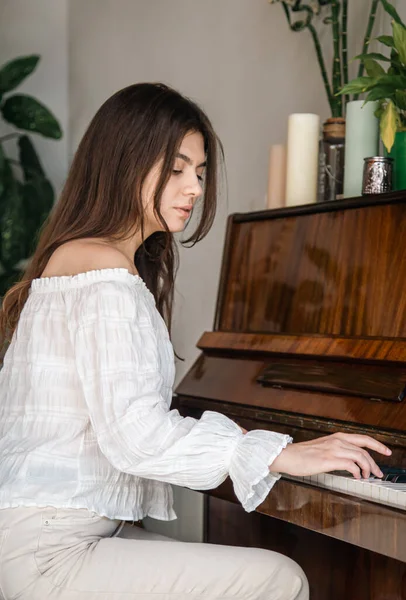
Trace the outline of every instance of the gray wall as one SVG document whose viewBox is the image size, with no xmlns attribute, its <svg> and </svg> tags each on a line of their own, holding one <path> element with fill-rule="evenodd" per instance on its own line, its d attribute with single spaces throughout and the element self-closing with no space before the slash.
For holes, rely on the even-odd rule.
<svg viewBox="0 0 406 600">
<path fill-rule="evenodd" d="M 40 136 L 35 136 L 35 143 L 47 172 L 58 194 L 65 180 L 68 160 L 68 0 L 0 0 L 0 64 L 24 54 L 40 54 L 42 58 L 36 70 L 16 91 L 26 93 L 34 96 L 50 108 L 60 122 L 65 136 L 59 141 L 48 140 Z M 1 127 L 0 134 L 8 133 L 12 128 Z M 15 142 L 6 142 L 8 149 L 12 149 Z"/>
</svg>

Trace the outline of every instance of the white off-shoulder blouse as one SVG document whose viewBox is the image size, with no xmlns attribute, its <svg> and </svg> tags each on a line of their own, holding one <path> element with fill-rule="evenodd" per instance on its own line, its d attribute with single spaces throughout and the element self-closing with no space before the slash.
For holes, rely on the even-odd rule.
<svg viewBox="0 0 406 600">
<path fill-rule="evenodd" d="M 0 373 L 0 508 L 22 506 L 44 506 L 85 508 L 112 519 L 139 520 L 146 516 L 162 520 L 175 520 L 171 483 L 200 491 L 215 488 L 230 475 L 236 495 L 246 511 L 252 511 L 263 501 L 280 475 L 269 471 L 269 465 L 291 440 L 289 436 L 263 430 L 251 431 L 244 435 L 238 425 L 221 414 L 207 410 L 199 420 L 181 416 L 177 410 L 170 410 L 174 377 L 174 355 L 166 326 L 155 306 L 155 301 L 142 279 L 122 268 L 93 270 L 73 276 L 59 276 L 34 280 Z"/>
</svg>

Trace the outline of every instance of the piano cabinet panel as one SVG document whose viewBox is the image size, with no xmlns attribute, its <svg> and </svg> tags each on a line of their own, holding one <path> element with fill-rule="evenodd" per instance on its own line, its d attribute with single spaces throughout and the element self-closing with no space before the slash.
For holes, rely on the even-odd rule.
<svg viewBox="0 0 406 600">
<path fill-rule="evenodd" d="M 301 211 L 287 210 L 283 213 L 270 211 L 263 215 L 236 215 L 230 218 L 217 310 L 216 329 L 221 331 L 301 334 L 312 333 L 342 336 L 356 336 L 405 338 L 406 334 L 404 315 L 405 302 L 404 291 L 405 260 L 403 244 L 399 243 L 406 233 L 405 195 L 398 193 L 398 197 L 376 206 L 367 198 L 345 204 L 306 206 Z"/>
<path fill-rule="evenodd" d="M 259 513 L 246 513 L 240 505 L 211 496 L 206 497 L 206 516 L 205 541 L 211 543 L 264 548 L 282 553 L 290 557 L 300 564 L 309 579 L 311 600 L 404 600 L 406 596 L 406 563 L 355 546 L 344 542 Z"/>
</svg>

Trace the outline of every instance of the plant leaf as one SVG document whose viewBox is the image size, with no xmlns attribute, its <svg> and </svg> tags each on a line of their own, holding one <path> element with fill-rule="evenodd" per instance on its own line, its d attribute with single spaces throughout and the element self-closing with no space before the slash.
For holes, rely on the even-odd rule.
<svg viewBox="0 0 406 600">
<path fill-rule="evenodd" d="M 39 133 L 46 137 L 57 139 L 62 138 L 62 132 L 58 122 L 51 112 L 43 105 L 35 99 L 28 95 L 15 94 L 7 99 L 1 107 L 2 114 L 5 120 L 21 129 Z"/>
<path fill-rule="evenodd" d="M 384 100 L 380 100 L 377 109 L 375 110 L 374 115 L 379 119 L 381 118 L 384 112 L 385 108 L 385 102 Z"/>
<path fill-rule="evenodd" d="M 372 59 L 366 59 L 362 62 L 364 62 L 365 68 L 368 75 L 369 76 L 373 78 L 377 78 L 381 76 L 386 74 L 384 69 L 383 68 L 376 60 Z"/>
<path fill-rule="evenodd" d="M 24 207 L 26 215 L 26 253 L 29 257 L 33 252 L 37 242 L 37 233 L 39 228 L 40 218 L 39 220 L 40 210 L 39 206 L 40 201 L 36 187 L 31 181 L 24 183 L 22 190 Z"/>
<path fill-rule="evenodd" d="M 14 185 L 14 175 L 11 166 L 10 162 L 5 155 L 3 155 L 4 159 L 3 166 L 1 176 L 2 186 L 3 188 L 2 193 L 0 196 L 0 221 L 5 208 L 6 198 L 6 191 L 10 186 Z"/>
<path fill-rule="evenodd" d="M 394 92 L 397 88 L 402 90 L 406 89 L 406 75 L 385 74 L 375 80 L 377 85 L 390 87 Z"/>
<path fill-rule="evenodd" d="M 352 62 L 355 60 L 359 59 L 359 60 L 363 61 L 367 59 L 382 60 L 380 61 L 390 62 L 390 58 L 380 53 L 373 53 L 375 52 L 371 53 L 361 54 L 354 57 L 351 61 Z"/>
<path fill-rule="evenodd" d="M 38 156 L 31 140 L 27 135 L 22 135 L 18 141 L 20 161 L 24 174 L 25 180 L 28 181 L 38 176 L 42 178 L 45 177 L 45 174 Z"/>
<path fill-rule="evenodd" d="M 5 189 L 5 157 L 3 149 L 0 143 L 0 199 Z"/>
<path fill-rule="evenodd" d="M 8 92 L 16 87 L 29 75 L 34 71 L 40 59 L 39 55 L 31 55 L 17 58 L 5 64 L 0 70 L 0 93 Z"/>
<path fill-rule="evenodd" d="M 389 47 L 393 47 L 394 45 L 394 40 L 392 36 L 386 35 L 382 35 L 374 39 L 385 45 Z"/>
<path fill-rule="evenodd" d="M 396 90 L 395 95 L 395 103 L 398 108 L 402 110 L 406 111 L 406 91 L 400 90 Z"/>
<path fill-rule="evenodd" d="M 359 94 L 367 91 L 377 83 L 375 78 L 363 76 L 364 77 L 359 77 L 354 79 L 344 86 L 336 95 Z"/>
<path fill-rule="evenodd" d="M 383 86 L 378 85 L 372 89 L 368 94 L 365 100 L 365 103 L 372 101 L 381 100 L 388 100 L 394 98 L 394 94 L 393 89 Z"/>
<path fill-rule="evenodd" d="M 381 0 L 382 6 L 383 4 L 384 9 L 394 20 L 396 22 L 402 25 L 403 25 L 402 21 L 394 6 L 387 0 Z"/>
<path fill-rule="evenodd" d="M 21 271 L 15 270 L 11 270 L 6 272 L 0 275 L 0 298 L 3 298 L 9 289 L 16 283 L 21 279 Z"/>
<path fill-rule="evenodd" d="M 11 269 L 21 260 L 26 257 L 26 231 L 25 212 L 23 206 L 23 199 L 21 191 L 21 184 L 14 179 L 13 182 L 8 186 L 3 194 L 4 207 L 4 211 L 0 221 L 0 248 L 1 260 L 6 270 Z"/>
<path fill-rule="evenodd" d="M 26 215 L 26 228 L 27 248 L 26 252 L 28 257 L 32 254 L 36 247 L 40 230 L 54 204 L 54 191 L 52 186 L 48 179 L 38 177 L 34 177 L 23 185 L 23 194 L 24 208 Z"/>
<path fill-rule="evenodd" d="M 393 24 L 393 35 L 394 39 L 395 47 L 399 55 L 400 60 L 406 67 L 406 29 L 401 25 L 395 22 Z"/>
<path fill-rule="evenodd" d="M 394 143 L 398 122 L 398 117 L 396 109 L 392 101 L 389 100 L 380 121 L 380 127 L 381 137 L 384 144 L 388 152 L 390 152 Z"/>
</svg>

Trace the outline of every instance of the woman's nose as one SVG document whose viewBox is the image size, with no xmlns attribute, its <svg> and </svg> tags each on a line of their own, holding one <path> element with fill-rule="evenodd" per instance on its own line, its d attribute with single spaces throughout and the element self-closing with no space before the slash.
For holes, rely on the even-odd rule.
<svg viewBox="0 0 406 600">
<path fill-rule="evenodd" d="M 194 180 L 190 181 L 186 187 L 185 192 L 186 195 L 191 195 L 192 193 L 194 197 L 198 197 L 198 196 L 202 195 L 203 191 L 201 184 L 197 176 L 196 177 L 195 175 Z"/>
</svg>

